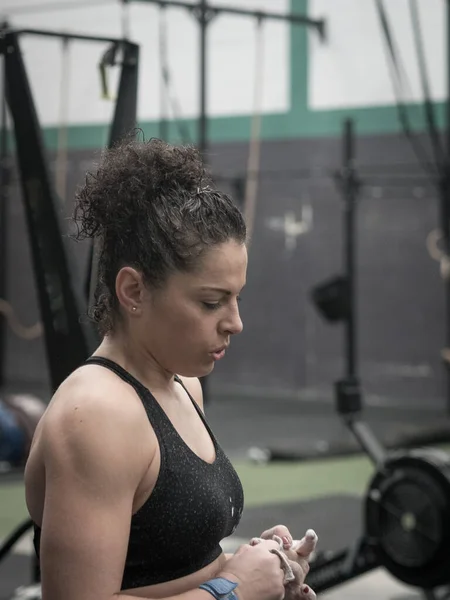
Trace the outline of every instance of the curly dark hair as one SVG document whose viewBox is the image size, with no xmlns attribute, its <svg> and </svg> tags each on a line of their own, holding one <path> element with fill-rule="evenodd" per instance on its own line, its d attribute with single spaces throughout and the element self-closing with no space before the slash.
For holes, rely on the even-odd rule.
<svg viewBox="0 0 450 600">
<path fill-rule="evenodd" d="M 87 174 L 85 183 L 77 193 L 74 217 L 77 227 L 76 239 L 95 238 L 99 242 L 98 282 L 94 305 L 90 310 L 90 316 L 97 324 L 100 333 L 104 335 L 114 330 L 116 319 L 120 314 L 115 289 L 115 280 L 119 269 L 128 264 L 141 271 L 148 286 L 160 287 L 170 273 L 177 271 L 193 271 L 206 247 L 232 240 L 245 244 L 246 240 L 246 228 L 242 214 L 228 195 L 217 189 L 196 148 L 189 146 L 176 146 L 157 139 L 141 141 L 128 137 L 110 149 L 105 150 L 95 171 Z"/>
</svg>

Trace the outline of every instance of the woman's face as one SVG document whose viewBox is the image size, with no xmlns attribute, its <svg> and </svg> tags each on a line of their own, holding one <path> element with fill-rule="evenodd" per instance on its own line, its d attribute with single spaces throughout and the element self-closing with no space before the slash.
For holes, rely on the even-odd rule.
<svg viewBox="0 0 450 600">
<path fill-rule="evenodd" d="M 239 313 L 239 295 L 246 282 L 247 256 L 246 245 L 233 241 L 229 241 L 212 247 L 205 252 L 195 272 L 171 274 L 162 288 L 148 292 L 149 297 L 142 314 L 142 322 L 138 331 L 143 347 L 164 370 L 184 376 L 204 376 L 211 372 L 216 361 L 223 357 L 233 335 L 241 332 L 243 328 Z"/>
</svg>

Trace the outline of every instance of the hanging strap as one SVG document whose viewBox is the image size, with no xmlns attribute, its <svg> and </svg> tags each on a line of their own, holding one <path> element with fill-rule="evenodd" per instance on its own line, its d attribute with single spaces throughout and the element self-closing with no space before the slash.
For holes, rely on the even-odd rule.
<svg viewBox="0 0 450 600">
<path fill-rule="evenodd" d="M 60 90 L 59 122 L 57 142 L 55 186 L 57 194 L 64 205 L 67 192 L 68 150 L 68 115 L 69 93 L 70 71 L 70 43 L 69 38 L 63 38 L 62 42 Z"/>
</svg>

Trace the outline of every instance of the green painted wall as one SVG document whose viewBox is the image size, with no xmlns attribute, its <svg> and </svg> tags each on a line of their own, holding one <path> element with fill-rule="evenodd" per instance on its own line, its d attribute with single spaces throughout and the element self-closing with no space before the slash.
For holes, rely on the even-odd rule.
<svg viewBox="0 0 450 600">
<path fill-rule="evenodd" d="M 291 70 L 292 92 L 292 108 L 289 117 L 291 125 L 291 137 L 300 137 L 337 136 L 341 134 L 343 119 L 349 117 L 355 120 L 357 130 L 359 135 L 365 135 L 389 133 L 395 133 L 401 130 L 395 106 L 382 106 L 320 111 L 312 111 L 308 109 L 307 94 L 308 70 L 308 55 L 307 32 L 305 28 L 293 27 L 291 35 Z M 426 130 L 423 107 L 417 104 L 408 104 L 408 112 L 412 128 L 417 131 Z M 308 6 L 308 0 L 291 0 L 291 11 L 306 14 Z M 439 127 L 443 127 L 444 119 L 444 103 L 435 103 L 436 119 Z"/>
<path fill-rule="evenodd" d="M 342 120 L 347 117 L 353 117 L 359 135 L 394 133 L 401 131 L 395 106 L 383 106 L 322 111 L 309 111 L 307 99 L 308 59 L 307 27 L 293 25 L 291 32 L 291 110 L 284 114 L 268 114 L 263 117 L 262 136 L 264 140 L 295 138 L 305 138 L 322 136 L 331 137 L 340 135 Z M 209 137 L 212 142 L 246 141 L 249 137 L 250 127 L 250 117 L 246 116 L 212 118 L 209 122 Z M 109 125 L 99 124 L 97 125 L 77 125 L 69 127 L 68 144 L 71 149 L 98 148 L 106 144 Z M 419 104 L 409 104 L 408 109 L 413 130 L 425 130 L 424 110 Z M 44 132 L 46 144 L 51 149 L 57 146 L 57 127 L 48 127 Z M 139 123 L 147 138 L 158 135 L 158 121 Z M 291 11 L 301 14 L 307 14 L 308 0 L 291 0 Z M 444 121 L 444 103 L 435 104 L 438 125 L 442 128 Z M 185 123 L 191 133 L 192 139 L 196 138 L 197 122 L 193 119 L 187 119 Z M 175 127 L 171 124 L 169 129 L 171 141 L 180 141 Z"/>
</svg>

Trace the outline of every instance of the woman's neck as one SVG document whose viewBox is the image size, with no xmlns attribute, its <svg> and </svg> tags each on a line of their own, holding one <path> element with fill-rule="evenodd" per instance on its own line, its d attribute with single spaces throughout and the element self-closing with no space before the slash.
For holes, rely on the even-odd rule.
<svg viewBox="0 0 450 600">
<path fill-rule="evenodd" d="M 174 382 L 174 374 L 169 372 L 159 365 L 155 358 L 148 349 L 141 348 L 138 344 L 134 344 L 126 337 L 117 332 L 106 336 L 95 352 L 93 356 L 101 356 L 110 359 L 118 364 L 136 378 L 144 385 L 150 389 L 155 389 L 168 390 L 172 389 Z"/>
</svg>

